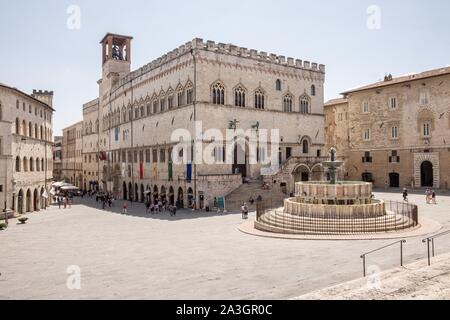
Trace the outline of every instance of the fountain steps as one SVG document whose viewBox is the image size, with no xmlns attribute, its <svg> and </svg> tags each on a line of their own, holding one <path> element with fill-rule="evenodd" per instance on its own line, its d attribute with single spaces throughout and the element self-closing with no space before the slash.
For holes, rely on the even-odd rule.
<svg viewBox="0 0 450 320">
<path fill-rule="evenodd" d="M 265 231 L 280 233 L 323 234 L 333 234 L 374 233 L 379 232 L 383 228 L 383 232 L 396 231 L 409 228 L 415 225 L 413 221 L 403 216 L 390 214 L 385 218 L 379 218 L 357 219 L 352 220 L 346 219 L 327 219 L 292 216 L 293 215 L 277 212 L 272 212 L 262 215 L 260 221 L 255 223 L 255 228 Z"/>
</svg>

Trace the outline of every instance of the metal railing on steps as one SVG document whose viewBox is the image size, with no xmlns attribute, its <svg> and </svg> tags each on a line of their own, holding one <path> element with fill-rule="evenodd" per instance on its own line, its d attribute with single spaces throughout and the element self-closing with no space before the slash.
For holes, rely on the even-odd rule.
<svg viewBox="0 0 450 320">
<path fill-rule="evenodd" d="M 375 252 L 377 252 L 386 248 L 391 247 L 395 245 L 400 244 L 400 266 L 403 266 L 403 244 L 407 242 L 405 241 L 407 240 L 403 239 L 390 244 L 389 244 L 379 248 L 363 254 L 360 256 L 363 261 L 363 276 L 366 277 L 366 256 Z"/>
<path fill-rule="evenodd" d="M 427 243 L 427 250 L 428 266 L 432 265 L 431 264 L 431 258 L 434 257 L 435 257 L 435 239 L 446 235 L 450 234 L 450 230 L 448 230 L 443 232 L 442 232 L 429 237 L 422 240 L 423 243 Z M 431 247 L 430 249 L 430 245 L 431 243 Z"/>
</svg>

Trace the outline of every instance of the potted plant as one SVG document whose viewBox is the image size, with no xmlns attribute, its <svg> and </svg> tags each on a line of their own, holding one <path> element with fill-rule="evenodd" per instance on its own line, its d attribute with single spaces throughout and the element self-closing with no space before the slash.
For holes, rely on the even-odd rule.
<svg viewBox="0 0 450 320">
<path fill-rule="evenodd" d="M 7 224 L 5 223 L 0 223 L 0 230 L 3 230 L 7 228 Z"/>
<path fill-rule="evenodd" d="M 27 222 L 28 218 L 29 217 L 22 217 L 18 218 L 18 220 L 21 224 L 25 224 Z"/>
</svg>

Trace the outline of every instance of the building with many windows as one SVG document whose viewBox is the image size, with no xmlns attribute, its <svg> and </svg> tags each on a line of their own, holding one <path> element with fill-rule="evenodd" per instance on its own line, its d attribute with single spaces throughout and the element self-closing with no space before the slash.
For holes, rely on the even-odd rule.
<svg viewBox="0 0 450 320">
<path fill-rule="evenodd" d="M 324 147 L 323 112 L 323 89 L 325 70 L 323 65 L 221 43 L 194 39 L 135 71 L 131 71 L 131 37 L 108 33 L 102 40 L 102 77 L 99 81 L 99 98 L 86 104 L 83 109 L 83 184 L 86 189 L 93 188 L 96 180 L 100 189 L 110 191 L 118 197 L 136 201 L 164 197 L 171 203 L 187 206 L 196 201 L 196 207 L 203 208 L 213 201 L 214 197 L 227 195 L 241 185 L 243 176 L 257 180 L 268 165 L 263 161 L 274 156 L 278 165 L 295 158 L 294 172 L 303 160 L 308 170 L 314 165 L 313 159 L 320 157 Z M 278 148 L 271 152 L 272 143 L 251 148 L 248 139 L 226 138 L 227 129 L 237 132 L 242 130 L 260 135 L 265 130 L 279 129 Z M 172 136 L 181 130 L 189 135 L 180 148 L 179 141 Z M 207 164 L 203 158 L 211 158 L 213 163 Z M 200 146 L 202 151 L 193 147 L 192 142 Z"/>
<path fill-rule="evenodd" d="M 339 100 L 326 103 L 325 111 L 326 117 L 326 133 L 328 146 L 337 146 L 339 152 L 345 159 L 346 179 L 372 181 L 378 187 L 418 187 L 450 188 L 450 67 L 420 73 L 396 78 L 387 75 L 383 81 L 344 92 L 345 100 Z"/>
<path fill-rule="evenodd" d="M 67 182 L 72 184 L 80 188 L 84 187 L 83 186 L 82 165 L 82 130 L 83 124 L 81 121 L 63 129 L 63 138 L 61 152 L 62 150 L 62 179 Z"/>
<path fill-rule="evenodd" d="M 62 147 L 63 137 L 61 136 L 55 136 L 54 138 L 53 153 L 53 179 L 56 181 L 61 181 L 62 177 Z"/>
<path fill-rule="evenodd" d="M 29 95 L 15 88 L 0 83 L 0 200 L 2 211 L 6 209 L 9 213 L 23 213 L 37 211 L 48 206 L 48 190 L 53 179 L 52 140 L 52 118 L 54 110 L 52 106 L 53 92 L 35 90 Z"/>
</svg>

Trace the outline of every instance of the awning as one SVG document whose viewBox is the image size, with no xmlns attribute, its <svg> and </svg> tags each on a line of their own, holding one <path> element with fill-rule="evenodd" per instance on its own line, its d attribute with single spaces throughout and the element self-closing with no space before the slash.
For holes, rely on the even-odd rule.
<svg viewBox="0 0 450 320">
<path fill-rule="evenodd" d="M 61 190 L 66 191 L 79 190 L 79 188 L 75 186 L 63 186 L 62 188 L 61 186 Z"/>
</svg>

